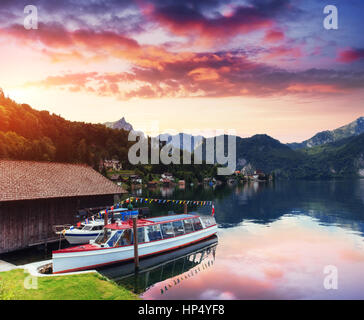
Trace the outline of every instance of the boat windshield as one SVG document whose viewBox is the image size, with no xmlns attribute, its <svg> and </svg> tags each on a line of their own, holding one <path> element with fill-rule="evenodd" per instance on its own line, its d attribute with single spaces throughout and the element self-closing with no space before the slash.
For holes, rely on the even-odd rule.
<svg viewBox="0 0 364 320">
<path fill-rule="evenodd" d="M 95 243 L 101 245 L 101 244 L 105 244 L 110 237 L 112 232 L 111 231 L 110 229 L 104 229 L 95 240 Z"/>
<path fill-rule="evenodd" d="M 131 245 L 133 244 L 133 232 L 131 229 L 119 230 L 114 230 L 106 229 L 106 232 L 105 230 L 101 232 L 94 242 L 95 243 L 100 245 L 104 245 L 107 244 L 107 246 L 111 247 L 115 247 Z M 145 237 L 144 228 L 142 228 L 144 227 L 138 228 L 138 243 L 144 243 L 145 241 Z"/>
<path fill-rule="evenodd" d="M 122 233 L 126 231 L 122 230 L 117 230 L 119 231 L 114 232 L 110 238 L 107 242 L 108 246 L 110 247 L 114 247 L 118 242 L 119 238 L 122 234 Z"/>
<path fill-rule="evenodd" d="M 116 244 L 116 246 L 124 246 L 133 244 L 133 234 L 131 229 L 124 229 L 122 233 L 120 238 L 118 240 Z"/>
</svg>

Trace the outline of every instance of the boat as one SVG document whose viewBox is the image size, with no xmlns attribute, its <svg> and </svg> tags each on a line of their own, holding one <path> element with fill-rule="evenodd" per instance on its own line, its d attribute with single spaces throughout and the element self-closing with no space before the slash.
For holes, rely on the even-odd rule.
<svg viewBox="0 0 364 320">
<path fill-rule="evenodd" d="M 79 222 L 77 226 L 70 226 L 59 231 L 55 231 L 56 234 L 63 235 L 66 240 L 71 244 L 88 244 L 92 240 L 96 239 L 103 230 L 105 222 L 104 217 L 105 211 L 100 211 L 99 218 L 91 217 L 93 218 L 88 218 L 83 222 Z M 124 218 L 122 213 L 127 211 L 127 208 L 117 208 L 119 209 L 108 210 L 108 213 L 113 213 L 113 218 L 117 221 Z M 110 218 L 107 222 L 111 222 Z"/>
<path fill-rule="evenodd" d="M 134 258 L 133 231 L 132 218 L 125 221 L 118 221 L 114 223 L 106 225 L 103 230 L 95 240 L 91 240 L 89 244 L 57 250 L 52 252 L 53 268 L 54 274 L 91 269 L 122 262 L 133 260 Z M 217 234 L 217 226 L 214 216 L 201 216 L 195 213 L 189 214 L 180 214 L 144 219 L 137 219 L 137 227 L 138 249 L 139 257 L 142 258 L 180 248 L 193 244 L 213 236 Z"/>
</svg>

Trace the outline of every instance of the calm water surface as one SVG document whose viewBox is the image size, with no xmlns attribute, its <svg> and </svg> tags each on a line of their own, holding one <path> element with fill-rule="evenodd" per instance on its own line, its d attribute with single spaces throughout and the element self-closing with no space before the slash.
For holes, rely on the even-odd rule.
<svg viewBox="0 0 364 320">
<path fill-rule="evenodd" d="M 136 193 L 140 196 L 198 200 L 213 200 L 215 204 L 215 216 L 219 226 L 218 239 L 212 239 L 207 242 L 142 261 L 142 271 L 135 277 L 132 264 L 101 270 L 107 276 L 138 293 L 143 299 L 364 299 L 364 180 L 353 181 L 317 182 L 277 182 L 269 184 L 252 183 L 234 187 L 200 188 L 181 190 L 170 189 L 141 190 Z M 324 288 L 325 266 L 336 266 L 338 273 L 338 290 L 328 290 Z M 160 205 L 155 205 L 151 208 L 158 215 L 165 213 L 169 210 Z M 205 214 L 210 210 L 206 207 Z"/>
</svg>

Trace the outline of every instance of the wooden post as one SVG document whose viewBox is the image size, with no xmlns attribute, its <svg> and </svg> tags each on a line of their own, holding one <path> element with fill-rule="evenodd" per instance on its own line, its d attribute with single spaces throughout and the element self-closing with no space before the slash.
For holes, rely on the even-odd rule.
<svg viewBox="0 0 364 320">
<path fill-rule="evenodd" d="M 137 226 L 137 218 L 135 217 L 132 218 L 133 222 L 133 231 L 134 253 L 135 271 L 138 271 L 139 269 L 139 263 L 138 246 L 138 236 L 137 231 L 138 233 Z"/>
<path fill-rule="evenodd" d="M 111 216 L 111 222 L 112 224 L 115 223 L 114 216 L 114 211 L 112 211 Z"/>
<path fill-rule="evenodd" d="M 105 208 L 104 219 L 104 225 L 105 227 L 108 223 L 108 214 L 106 209 Z"/>
<path fill-rule="evenodd" d="M 184 214 L 187 214 L 187 203 L 184 203 Z"/>
<path fill-rule="evenodd" d="M 105 208 L 104 219 L 104 227 L 106 227 L 106 226 L 108 223 L 108 214 L 106 209 Z M 104 242 L 105 242 L 107 238 L 107 234 L 106 229 L 104 229 Z"/>
</svg>

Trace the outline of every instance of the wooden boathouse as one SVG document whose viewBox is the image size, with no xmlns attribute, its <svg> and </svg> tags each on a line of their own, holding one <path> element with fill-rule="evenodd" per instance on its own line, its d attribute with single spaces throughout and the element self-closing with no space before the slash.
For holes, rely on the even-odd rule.
<svg viewBox="0 0 364 320">
<path fill-rule="evenodd" d="M 0 253 L 11 251 L 58 240 L 59 236 L 55 234 L 52 228 L 55 225 L 75 223 L 77 210 L 85 208 L 113 205 L 115 198 L 126 192 L 90 167 L 85 165 L 44 162 L 8 160 L 0 160 Z"/>
</svg>

